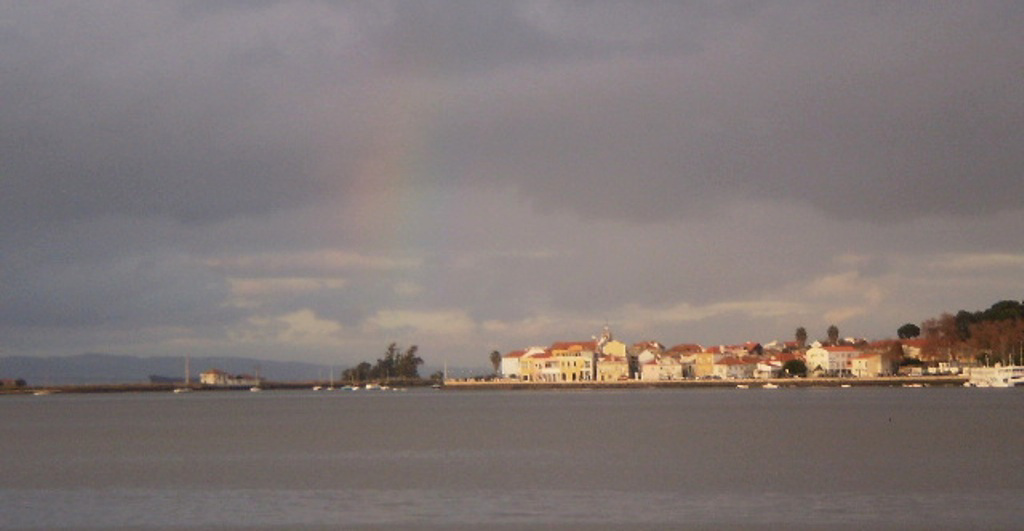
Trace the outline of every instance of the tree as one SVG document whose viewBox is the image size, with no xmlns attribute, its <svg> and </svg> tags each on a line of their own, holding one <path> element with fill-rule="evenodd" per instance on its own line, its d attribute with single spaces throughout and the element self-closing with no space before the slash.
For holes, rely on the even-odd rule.
<svg viewBox="0 0 1024 531">
<path fill-rule="evenodd" d="M 807 367 L 804 361 L 797 359 L 791 360 L 784 363 L 782 367 L 783 373 L 789 376 L 797 376 L 804 377 L 807 373 Z"/>
<path fill-rule="evenodd" d="M 827 332 L 828 340 L 829 344 L 833 346 L 838 345 L 839 339 L 839 331 L 838 327 L 834 324 L 833 324 L 828 327 Z"/>
<path fill-rule="evenodd" d="M 921 329 L 917 325 L 910 323 L 906 323 L 897 329 L 897 334 L 900 339 L 909 339 L 918 337 L 921 333 Z"/>
<path fill-rule="evenodd" d="M 929 359 L 949 359 L 956 356 L 956 347 L 962 343 L 959 325 L 956 317 L 948 313 L 943 313 L 940 317 L 928 319 L 922 323 L 922 332 L 926 343 L 922 349 L 922 357 Z"/>
<path fill-rule="evenodd" d="M 1019 361 L 1021 354 L 1024 349 L 1024 320 L 1016 319 L 1004 319 L 980 322 L 971 325 L 969 345 L 979 354 L 985 356 L 987 362 L 998 361 L 1008 365 Z"/>
<path fill-rule="evenodd" d="M 796 329 L 795 334 L 795 339 L 797 343 L 800 348 L 804 348 L 806 346 L 807 336 L 808 338 L 806 329 L 802 325 Z"/>
<path fill-rule="evenodd" d="M 373 367 L 370 363 L 364 361 L 357 365 L 356 367 L 347 369 L 342 373 L 342 380 L 349 381 L 354 383 L 359 382 L 364 382 L 368 380 Z"/>
<path fill-rule="evenodd" d="M 501 368 L 502 358 L 501 353 L 497 350 L 493 350 L 490 354 L 489 359 L 493 367 L 495 375 L 499 372 L 500 366 Z"/>
<path fill-rule="evenodd" d="M 396 376 L 408 379 L 419 379 L 418 367 L 424 363 L 422 359 L 417 355 L 418 349 L 417 345 L 412 345 L 407 349 L 405 353 L 399 356 L 396 366 Z"/>
<path fill-rule="evenodd" d="M 378 358 L 376 364 L 370 372 L 370 379 L 380 379 L 385 380 L 397 376 L 396 366 L 401 353 L 397 343 L 392 342 L 387 348 L 383 358 Z"/>
</svg>

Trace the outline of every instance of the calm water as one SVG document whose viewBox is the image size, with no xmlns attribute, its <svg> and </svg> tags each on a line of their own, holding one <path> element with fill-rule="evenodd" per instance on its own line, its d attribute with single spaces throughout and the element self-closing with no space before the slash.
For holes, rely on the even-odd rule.
<svg viewBox="0 0 1024 531">
<path fill-rule="evenodd" d="M 1024 389 L 848 389 L 584 391 L 556 392 L 299 392 L 84 395 L 0 397 L 0 528 L 336 528 L 340 527 L 393 528 L 670 528 L 800 527 L 815 528 L 1010 528 L 1024 526 Z"/>
</svg>

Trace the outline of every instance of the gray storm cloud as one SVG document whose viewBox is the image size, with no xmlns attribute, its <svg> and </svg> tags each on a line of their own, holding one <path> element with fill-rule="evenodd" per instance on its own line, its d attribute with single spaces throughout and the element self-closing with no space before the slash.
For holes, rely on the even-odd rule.
<svg viewBox="0 0 1024 531">
<path fill-rule="evenodd" d="M 97 338 L 91 348 L 126 351 L 150 348 L 113 333 L 137 325 L 164 351 L 192 341 L 236 354 L 245 349 L 223 343 L 233 329 L 296 327 L 288 337 L 321 338 L 320 352 L 338 349 L 342 335 L 369 346 L 400 332 L 413 342 L 429 323 L 459 322 L 437 346 L 469 356 L 484 343 L 500 348 L 591 333 L 590 326 L 616 320 L 637 335 L 699 340 L 786 333 L 835 307 L 865 334 L 886 334 L 892 320 L 913 321 L 959 307 L 987 307 L 992 298 L 1019 297 L 1020 197 L 1024 192 L 1024 9 L 1016 2 L 854 4 L 838 2 L 621 3 L 532 2 L 356 3 L 319 2 L 9 3 L 0 7 L 0 223 L 1 328 L 24 352 L 49 352 L 58 336 Z M 1003 264 L 943 285 L 945 269 L 914 277 L 913 270 L 941 255 L 972 264 Z"/>
</svg>

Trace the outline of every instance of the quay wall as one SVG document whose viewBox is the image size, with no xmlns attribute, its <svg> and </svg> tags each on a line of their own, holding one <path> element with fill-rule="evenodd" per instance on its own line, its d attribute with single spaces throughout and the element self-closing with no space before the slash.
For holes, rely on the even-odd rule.
<svg viewBox="0 0 1024 531">
<path fill-rule="evenodd" d="M 968 379 L 965 375 L 949 376 L 885 377 L 863 378 L 801 378 L 765 379 L 690 380 L 650 381 L 633 380 L 612 382 L 525 382 L 510 380 L 445 380 L 443 390 L 528 390 L 615 389 L 704 388 L 734 388 L 739 385 L 746 385 L 752 388 L 760 387 L 769 382 L 780 387 L 837 387 L 848 385 L 852 387 L 881 386 L 899 387 L 905 385 L 940 386 L 962 386 Z"/>
</svg>

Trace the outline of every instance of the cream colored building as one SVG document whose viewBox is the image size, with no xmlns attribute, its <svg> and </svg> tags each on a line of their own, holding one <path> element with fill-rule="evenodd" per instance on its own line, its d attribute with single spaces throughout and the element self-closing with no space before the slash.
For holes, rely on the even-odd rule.
<svg viewBox="0 0 1024 531">
<path fill-rule="evenodd" d="M 228 387 L 247 387 L 260 385 L 262 378 L 248 375 L 232 375 L 224 371 L 217 369 L 211 369 L 200 373 L 200 383 L 204 385 Z"/>
<path fill-rule="evenodd" d="M 714 367 L 716 363 L 725 357 L 721 352 L 709 351 L 696 353 L 694 364 L 694 376 L 699 379 L 702 378 L 708 378 L 714 376 Z"/>
<path fill-rule="evenodd" d="M 645 381 L 661 381 L 680 380 L 684 378 L 684 366 L 678 357 L 664 355 L 641 366 L 641 379 Z"/>
<path fill-rule="evenodd" d="M 607 355 L 600 358 L 597 363 L 597 380 L 604 382 L 624 381 L 629 379 L 629 366 L 628 359 L 624 356 L 613 356 Z"/>
<path fill-rule="evenodd" d="M 726 357 L 715 363 L 713 369 L 713 376 L 723 379 L 742 379 L 753 378 L 757 363 L 748 361 L 734 357 Z"/>
<path fill-rule="evenodd" d="M 891 374 L 886 356 L 880 353 L 867 353 L 851 358 L 850 363 L 850 370 L 853 376 L 858 377 L 870 377 L 883 376 Z"/>
<path fill-rule="evenodd" d="M 537 354 L 520 357 L 520 368 L 521 372 L 520 377 L 521 381 L 536 382 L 557 382 L 561 380 L 561 372 L 558 360 L 549 352 L 542 352 Z"/>
</svg>

